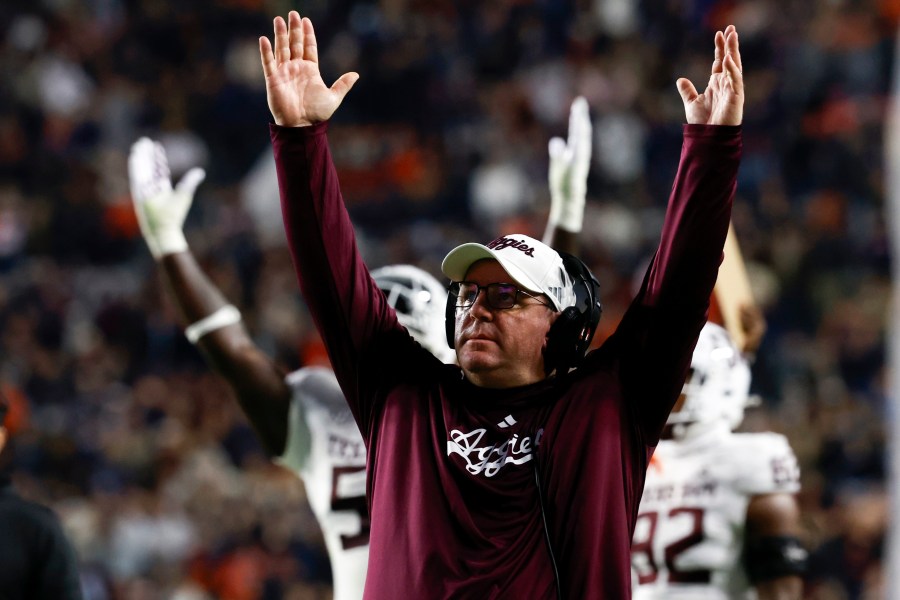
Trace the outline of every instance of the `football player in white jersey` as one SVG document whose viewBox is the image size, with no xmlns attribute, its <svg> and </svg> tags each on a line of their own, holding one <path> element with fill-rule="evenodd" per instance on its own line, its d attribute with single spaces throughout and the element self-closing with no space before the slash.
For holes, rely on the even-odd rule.
<svg viewBox="0 0 900 600">
<path fill-rule="evenodd" d="M 200 348 L 210 365 L 231 384 L 240 404 L 269 454 L 303 479 L 310 505 L 321 527 L 332 566 L 335 600 L 361 599 L 367 565 L 369 521 L 366 506 L 366 453 L 360 434 L 331 369 L 311 366 L 286 374 L 251 339 L 236 308 L 229 303 L 200 268 L 184 237 L 183 223 L 205 171 L 191 168 L 173 189 L 166 153 L 159 143 L 143 137 L 133 144 L 129 158 L 129 181 L 136 215 L 144 238 L 186 323 L 186 337 Z M 568 139 L 554 138 L 549 143 L 549 179 L 551 206 L 544 242 L 558 249 L 574 248 L 582 225 L 591 152 L 591 125 L 587 101 L 579 96 L 571 105 Z M 444 327 L 446 290 L 431 274 L 411 265 L 392 265 L 373 270 L 371 275 L 398 315 L 399 320 L 421 344 L 444 362 L 455 361 L 454 351 L 447 346 Z"/>
<path fill-rule="evenodd" d="M 183 223 L 196 190 L 206 174 L 200 168 L 191 169 L 173 189 L 165 150 L 160 144 L 144 137 L 132 146 L 129 161 L 129 177 L 132 197 L 141 232 L 188 327 L 184 334 L 201 349 L 209 364 L 228 381 L 266 450 L 281 464 L 294 471 L 304 482 L 309 502 L 321 528 L 331 562 L 335 600 L 356 600 L 362 597 L 368 557 L 369 522 L 365 497 L 366 453 L 362 438 L 335 378 L 330 369 L 310 367 L 287 374 L 253 342 L 242 323 L 241 316 L 201 270 L 183 235 Z M 427 272 L 407 264 L 374 270 L 371 274 L 397 311 L 399 319 L 421 343 L 445 362 L 453 359 L 444 339 L 444 306 L 447 290 Z"/>
<path fill-rule="evenodd" d="M 709 322 L 703 328 L 692 359 L 691 371 L 682 397 L 669 418 L 669 437 L 660 441 L 650 464 L 633 537 L 632 558 L 635 600 L 677 599 L 706 600 L 743 599 L 799 599 L 802 591 L 801 577 L 807 554 L 799 540 L 799 513 L 794 495 L 799 491 L 799 467 L 785 436 L 774 433 L 732 433 L 740 423 L 749 398 L 750 368 L 740 351 L 734 345 L 725 329 Z"/>
</svg>

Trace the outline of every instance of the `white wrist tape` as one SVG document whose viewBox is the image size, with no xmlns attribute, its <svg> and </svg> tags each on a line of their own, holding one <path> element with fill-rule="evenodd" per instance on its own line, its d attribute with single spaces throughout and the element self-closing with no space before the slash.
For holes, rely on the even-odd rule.
<svg viewBox="0 0 900 600">
<path fill-rule="evenodd" d="M 563 199 L 552 198 L 550 214 L 548 220 L 551 225 L 573 233 L 581 233 L 583 226 L 585 208 L 585 197 L 582 193 L 577 199 L 561 200 Z"/>
<path fill-rule="evenodd" d="M 174 228 L 169 230 L 161 230 L 157 233 L 156 242 L 159 254 L 156 258 L 160 258 L 165 255 L 183 252 L 189 248 L 183 232 L 180 228 Z"/>
<path fill-rule="evenodd" d="M 185 328 L 185 335 L 191 344 L 195 344 L 205 335 L 220 328 L 235 324 L 241 321 L 241 314 L 235 306 L 229 304 L 222 307 L 213 313 L 194 323 Z"/>
</svg>

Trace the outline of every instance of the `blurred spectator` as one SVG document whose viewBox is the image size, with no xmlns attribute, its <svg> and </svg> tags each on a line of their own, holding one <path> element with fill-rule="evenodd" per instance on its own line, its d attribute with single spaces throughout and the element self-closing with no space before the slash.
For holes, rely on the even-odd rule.
<svg viewBox="0 0 900 600">
<path fill-rule="evenodd" d="M 0 390 L 0 564 L 4 565 L 0 573 L 0 587 L 5 598 L 12 600 L 78 600 L 82 598 L 80 585 L 78 563 L 56 515 L 46 507 L 22 498 L 13 490 L 8 472 L 10 463 L 3 451 L 7 444 L 9 432 L 5 425 L 9 404 Z"/>
</svg>

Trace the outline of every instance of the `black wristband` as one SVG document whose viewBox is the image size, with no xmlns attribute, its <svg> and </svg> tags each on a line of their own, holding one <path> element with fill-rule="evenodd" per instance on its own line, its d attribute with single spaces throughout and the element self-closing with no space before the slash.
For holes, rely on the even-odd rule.
<svg viewBox="0 0 900 600">
<path fill-rule="evenodd" d="M 754 584 L 786 576 L 801 576 L 806 572 L 808 553 L 798 538 L 791 536 L 768 536 L 746 541 L 744 552 L 744 565 L 750 582 Z"/>
</svg>

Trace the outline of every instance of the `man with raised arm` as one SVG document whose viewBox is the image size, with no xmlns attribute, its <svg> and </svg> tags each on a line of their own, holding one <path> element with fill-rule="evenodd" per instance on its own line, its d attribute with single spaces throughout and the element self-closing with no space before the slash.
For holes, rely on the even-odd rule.
<svg viewBox="0 0 900 600">
<path fill-rule="evenodd" d="M 230 384 L 268 453 L 301 478 L 325 539 L 333 572 L 335 600 L 354 600 L 362 597 L 367 560 L 369 523 L 365 502 L 365 446 L 332 371 L 324 368 L 303 368 L 287 374 L 254 343 L 241 321 L 238 309 L 229 303 L 201 269 L 184 236 L 183 223 L 205 171 L 194 167 L 173 188 L 166 152 L 160 143 L 143 137 L 132 145 L 129 160 L 129 179 L 134 207 L 143 237 L 187 326 L 186 337 L 198 346 L 211 366 Z M 444 303 L 446 290 L 432 275 L 412 265 L 390 265 L 375 270 L 372 276 L 401 322 L 419 343 L 446 363 L 456 360 L 444 337 Z M 551 213 L 545 239 L 571 244 L 572 219 L 583 214 L 591 147 L 591 128 L 586 100 L 579 98 L 572 103 L 569 142 L 556 138 L 550 142 Z M 557 217 L 564 212 L 569 215 L 568 220 Z"/>
<path fill-rule="evenodd" d="M 704 324 L 729 221 L 739 160 L 743 89 L 737 34 L 731 26 L 715 35 L 715 57 L 707 89 L 700 95 L 687 79 L 677 81 L 687 114 L 681 163 L 673 186 L 659 247 L 636 298 L 613 335 L 572 371 L 556 360 L 552 347 L 580 343 L 590 324 L 577 306 L 585 279 L 573 282 L 570 261 L 539 241 L 519 234 L 508 234 L 486 245 L 466 243 L 447 254 L 441 269 L 453 281 L 447 314 L 459 366 L 443 364 L 413 341 L 379 291 L 360 256 L 326 141 L 327 122 L 359 75 L 346 73 L 329 88 L 320 77 L 315 36 L 311 22 L 292 11 L 287 20 L 275 18 L 275 43 L 260 37 L 260 51 L 274 125 L 270 125 L 287 235 L 300 285 L 367 446 L 367 498 L 372 519 L 366 598 L 630 598 L 631 584 L 629 547 L 648 461 L 682 386 L 699 332 Z"/>
</svg>

